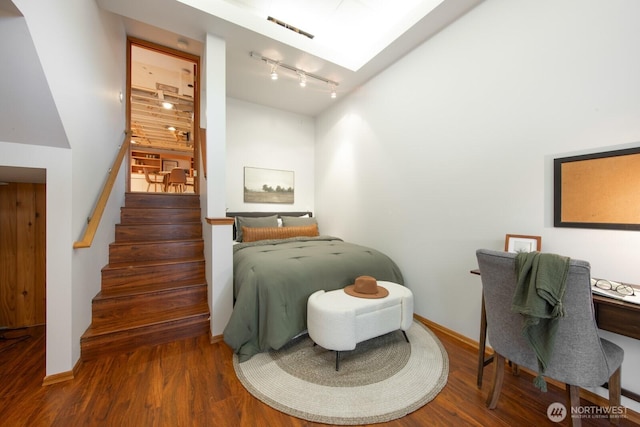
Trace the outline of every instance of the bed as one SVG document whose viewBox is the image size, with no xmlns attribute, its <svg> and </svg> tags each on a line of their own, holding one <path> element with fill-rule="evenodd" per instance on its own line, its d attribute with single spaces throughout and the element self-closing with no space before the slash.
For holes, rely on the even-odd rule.
<svg viewBox="0 0 640 427">
<path fill-rule="evenodd" d="M 353 283 L 359 275 L 369 275 L 381 280 L 404 284 L 403 277 L 396 263 L 380 251 L 367 247 L 346 242 L 337 237 L 318 234 L 316 227 L 316 235 L 299 235 L 290 237 L 260 239 L 252 241 L 248 233 L 241 237 L 242 242 L 236 242 L 233 247 L 234 289 L 234 306 L 229 322 L 224 331 L 224 340 L 238 356 L 240 362 L 247 360 L 257 353 L 280 348 L 293 338 L 306 330 L 306 313 L 308 297 L 317 290 L 336 290 Z M 295 224 L 316 222 L 313 220 L 296 220 L 292 217 L 312 216 L 309 212 L 255 213 L 238 213 L 227 213 L 231 217 L 241 218 L 256 217 L 287 218 Z M 242 227 L 245 232 L 266 232 L 274 227 Z M 234 226 L 234 236 L 242 231 Z M 284 228 L 295 227 L 286 223 Z"/>
</svg>

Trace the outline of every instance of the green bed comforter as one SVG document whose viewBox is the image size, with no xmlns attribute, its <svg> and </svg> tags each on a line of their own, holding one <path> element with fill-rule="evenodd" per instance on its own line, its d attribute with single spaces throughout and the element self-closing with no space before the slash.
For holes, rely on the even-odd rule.
<svg viewBox="0 0 640 427">
<path fill-rule="evenodd" d="M 224 331 L 224 340 L 238 355 L 241 362 L 260 352 L 280 348 L 294 337 L 306 330 L 307 299 L 314 291 L 339 289 L 355 282 L 355 278 L 361 275 L 369 275 L 381 280 L 404 284 L 402 275 L 397 265 L 389 257 L 374 249 L 345 242 L 339 238 L 328 236 L 317 236 L 234 244 L 234 308 L 229 322 Z"/>
</svg>

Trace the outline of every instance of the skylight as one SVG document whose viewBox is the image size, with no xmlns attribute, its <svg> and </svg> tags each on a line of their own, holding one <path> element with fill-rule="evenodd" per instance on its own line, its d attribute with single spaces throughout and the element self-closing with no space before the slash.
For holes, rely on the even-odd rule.
<svg viewBox="0 0 640 427">
<path fill-rule="evenodd" d="M 177 0 L 185 4 L 249 29 L 354 71 L 360 68 L 440 4 L 444 0 L 245 0 Z M 268 20 L 268 16 L 315 37 L 312 39 Z"/>
</svg>

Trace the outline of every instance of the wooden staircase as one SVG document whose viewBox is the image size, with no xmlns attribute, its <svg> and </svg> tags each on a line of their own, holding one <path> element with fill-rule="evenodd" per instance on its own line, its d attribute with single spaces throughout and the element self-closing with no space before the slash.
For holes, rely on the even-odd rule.
<svg viewBox="0 0 640 427">
<path fill-rule="evenodd" d="M 191 194 L 141 193 L 126 193 L 125 206 L 121 210 L 121 223 L 116 225 L 115 240 L 109 247 L 109 264 L 102 269 L 102 282 L 101 291 L 92 301 L 92 323 L 81 338 L 81 360 L 88 360 L 103 354 L 124 353 L 142 346 L 155 345 L 185 338 L 209 334 L 209 315 L 199 196 Z"/>
</svg>

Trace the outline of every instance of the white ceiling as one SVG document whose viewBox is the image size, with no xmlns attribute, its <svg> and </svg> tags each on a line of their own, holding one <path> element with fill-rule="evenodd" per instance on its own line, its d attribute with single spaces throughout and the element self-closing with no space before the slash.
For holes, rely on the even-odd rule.
<svg viewBox="0 0 640 427">
<path fill-rule="evenodd" d="M 197 9 L 269 37 L 352 71 L 356 71 L 444 1 L 441 0 L 327 0 L 178 0 Z M 273 17 L 284 27 L 288 27 L 290 31 L 285 31 L 266 18 Z"/>
<path fill-rule="evenodd" d="M 206 33 L 220 37 L 226 44 L 227 96 L 234 98 L 314 117 L 325 110 L 475 6 L 483 0 L 334 0 L 96 0 L 101 8 L 124 16 L 127 34 L 201 56 Z M 330 87 L 324 82 L 309 79 L 306 88 L 299 88 L 297 74 L 281 70 L 278 81 L 270 80 L 270 65 L 251 57 L 251 51 L 337 83 L 337 99 L 330 98 Z M 267 20 L 265 14 L 316 36 L 311 39 Z M 187 41 L 187 46 L 178 47 L 178 40 Z M 393 10 L 388 9 L 388 4 L 393 4 Z"/>
<path fill-rule="evenodd" d="M 62 148 L 68 147 L 68 142 L 34 45 L 25 21 L 17 7 L 9 0 L 0 0 L 0 50 L 5 58 L 0 71 L 0 133 L 0 141 L 10 141 L 22 144 L 45 145 Z M 9 182 L 46 183 L 46 169 L 5 166 L 0 165 L 0 187 Z M 0 163 L 6 159 L 0 158 Z"/>
</svg>

